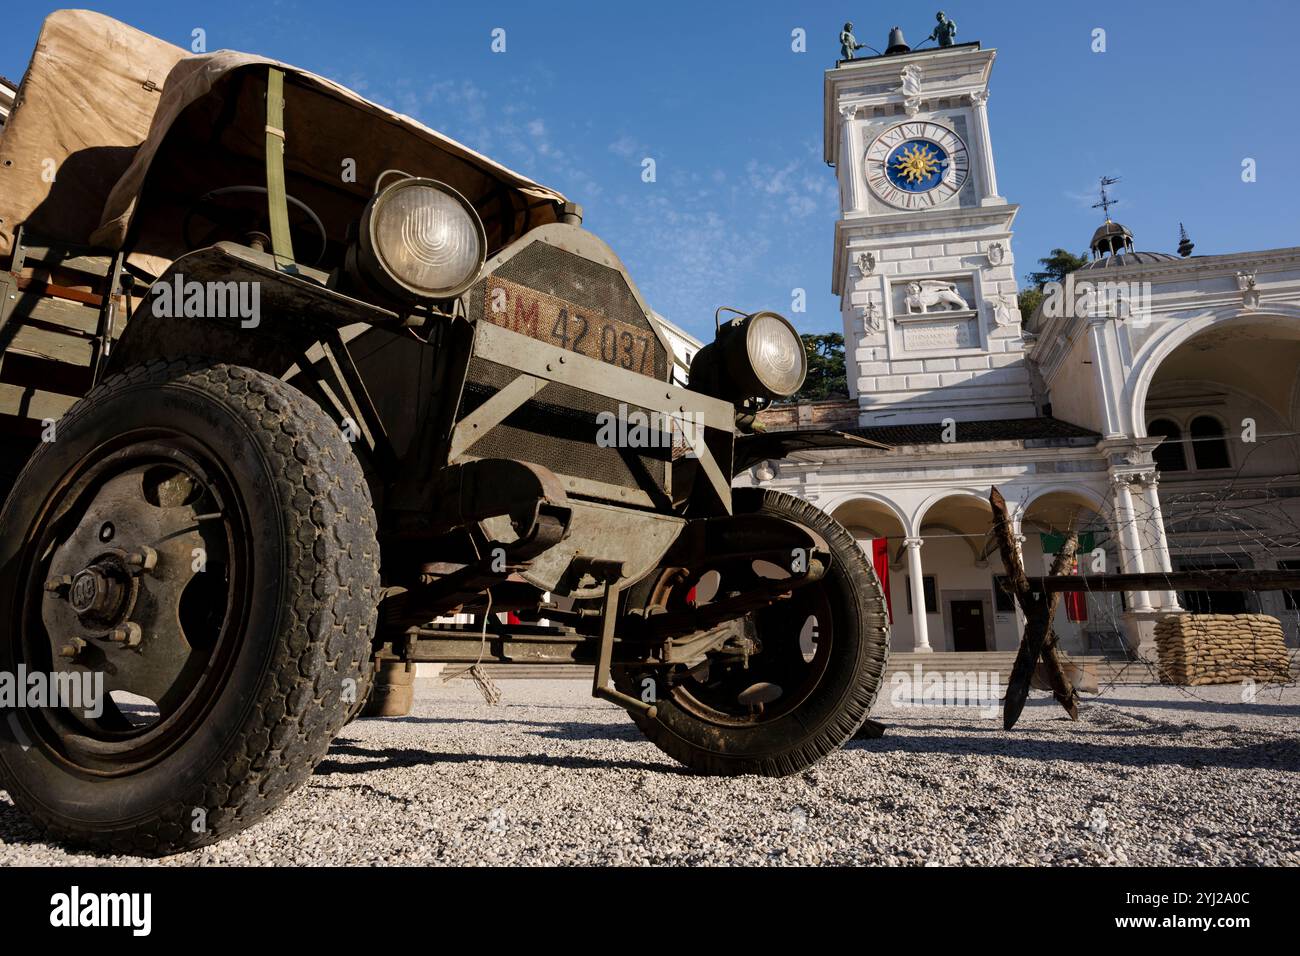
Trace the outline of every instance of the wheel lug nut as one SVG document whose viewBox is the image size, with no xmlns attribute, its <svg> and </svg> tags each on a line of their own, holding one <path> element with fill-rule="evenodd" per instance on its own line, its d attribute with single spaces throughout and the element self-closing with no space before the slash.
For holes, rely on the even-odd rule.
<svg viewBox="0 0 1300 956">
<path fill-rule="evenodd" d="M 60 657 L 72 660 L 78 657 L 85 646 L 85 641 L 80 638 L 72 638 L 69 643 L 65 644 L 60 648 L 59 653 Z"/>
<path fill-rule="evenodd" d="M 108 639 L 125 647 L 135 647 L 140 645 L 142 640 L 142 631 L 139 625 L 133 622 L 129 622 L 109 632 Z"/>
<path fill-rule="evenodd" d="M 157 554 L 155 550 L 146 546 L 134 552 L 128 553 L 125 557 L 125 563 L 134 572 L 154 570 L 157 563 Z"/>
<path fill-rule="evenodd" d="M 62 594 L 70 588 L 72 581 L 71 577 L 66 575 L 62 575 L 46 580 L 44 587 L 45 591 L 57 594 Z"/>
</svg>

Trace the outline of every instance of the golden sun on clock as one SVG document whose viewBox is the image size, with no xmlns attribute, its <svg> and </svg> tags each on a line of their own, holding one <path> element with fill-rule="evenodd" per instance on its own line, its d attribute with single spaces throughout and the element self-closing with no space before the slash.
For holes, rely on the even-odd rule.
<svg viewBox="0 0 1300 956">
<path fill-rule="evenodd" d="M 903 122 L 887 129 L 872 142 L 865 156 L 867 182 L 872 192 L 887 204 L 902 209 L 914 210 L 931 208 L 943 204 L 963 187 L 969 173 L 969 160 L 966 145 L 953 130 L 932 121 Z"/>
</svg>

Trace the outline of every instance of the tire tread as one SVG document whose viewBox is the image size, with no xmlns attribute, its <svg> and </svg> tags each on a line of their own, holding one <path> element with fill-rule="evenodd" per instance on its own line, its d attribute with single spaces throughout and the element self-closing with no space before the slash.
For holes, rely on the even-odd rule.
<svg viewBox="0 0 1300 956">
<path fill-rule="evenodd" d="M 25 806 L 12 786 L 11 795 L 52 838 L 114 852 L 159 855 L 191 849 L 231 836 L 265 817 L 308 779 L 350 714 L 343 690 L 346 680 L 354 680 L 358 699 L 364 699 L 371 676 L 371 645 L 381 590 L 374 507 L 361 465 L 335 423 L 316 404 L 288 384 L 255 370 L 204 359 L 188 358 L 133 367 L 102 382 L 70 410 L 57 427 L 67 429 L 96 405 L 113 401 L 131 390 L 164 385 L 195 390 L 239 413 L 266 458 L 284 524 L 287 564 L 295 578 L 285 587 L 276 644 L 246 717 L 201 782 L 156 813 L 112 831 L 84 828 L 49 815 L 39 806 Z M 194 809 L 206 811 L 206 830 L 195 834 L 190 825 Z M 39 448 L 22 473 L 29 471 L 40 456 Z"/>
</svg>

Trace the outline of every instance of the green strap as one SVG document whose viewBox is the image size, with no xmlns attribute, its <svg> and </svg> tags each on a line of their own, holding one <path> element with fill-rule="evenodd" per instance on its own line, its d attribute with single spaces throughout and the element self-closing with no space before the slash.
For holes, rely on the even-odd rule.
<svg viewBox="0 0 1300 956">
<path fill-rule="evenodd" d="M 276 68 L 270 68 L 268 77 L 266 137 L 266 177 L 272 252 L 279 266 L 281 261 L 292 264 L 294 257 L 290 233 L 284 165 L 285 140 L 284 127 L 284 73 Z"/>
</svg>

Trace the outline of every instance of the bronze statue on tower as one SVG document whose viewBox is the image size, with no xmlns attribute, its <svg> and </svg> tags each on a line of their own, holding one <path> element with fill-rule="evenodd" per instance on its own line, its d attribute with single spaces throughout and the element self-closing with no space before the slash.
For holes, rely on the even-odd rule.
<svg viewBox="0 0 1300 956">
<path fill-rule="evenodd" d="M 950 47 L 954 45 L 954 40 L 957 30 L 955 22 L 948 19 L 943 11 L 936 13 L 937 26 L 927 39 L 937 40 L 939 47 Z"/>
</svg>

